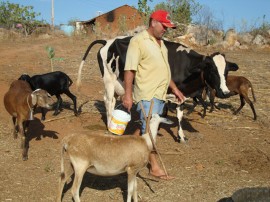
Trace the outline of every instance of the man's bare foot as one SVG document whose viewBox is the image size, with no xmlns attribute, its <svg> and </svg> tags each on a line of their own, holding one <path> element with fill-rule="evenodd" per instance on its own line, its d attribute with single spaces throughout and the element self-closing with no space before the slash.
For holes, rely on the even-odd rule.
<svg viewBox="0 0 270 202">
<path fill-rule="evenodd" d="M 166 175 L 164 171 L 162 170 L 160 170 L 155 172 L 151 171 L 150 171 L 149 175 L 150 175 L 156 178 L 164 180 L 171 180 L 176 178 L 173 176 Z"/>
</svg>

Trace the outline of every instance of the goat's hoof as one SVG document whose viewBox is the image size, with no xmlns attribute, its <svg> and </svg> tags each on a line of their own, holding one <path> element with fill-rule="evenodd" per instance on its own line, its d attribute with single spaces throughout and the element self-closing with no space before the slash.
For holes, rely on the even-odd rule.
<svg viewBox="0 0 270 202">
<path fill-rule="evenodd" d="M 28 160 L 28 156 L 26 155 L 27 156 L 23 156 L 22 159 L 24 161 Z"/>
<path fill-rule="evenodd" d="M 61 112 L 54 112 L 53 115 L 55 116 L 59 114 Z"/>
</svg>

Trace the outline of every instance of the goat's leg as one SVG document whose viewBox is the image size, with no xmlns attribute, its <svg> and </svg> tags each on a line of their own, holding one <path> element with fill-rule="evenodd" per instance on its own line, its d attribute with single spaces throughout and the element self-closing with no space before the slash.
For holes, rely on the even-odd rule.
<svg viewBox="0 0 270 202">
<path fill-rule="evenodd" d="M 41 111 L 42 115 L 41 120 L 44 121 L 45 119 L 45 111 L 43 107 L 41 107 Z"/>
<path fill-rule="evenodd" d="M 137 194 L 137 189 L 136 174 L 134 174 L 134 172 L 129 169 L 128 174 L 128 187 L 127 202 L 131 202 L 131 198 L 133 195 L 133 202 L 137 202 L 138 201 Z"/>
<path fill-rule="evenodd" d="M 183 104 L 179 105 L 178 105 L 176 109 L 177 113 L 178 123 L 179 123 L 178 134 L 177 139 L 180 144 L 181 141 L 185 143 L 186 142 L 185 138 L 186 139 L 183 131 L 181 126 L 181 122 L 183 117 L 183 106 L 184 108 Z"/>
<path fill-rule="evenodd" d="M 18 135 L 17 124 L 17 118 L 16 117 L 12 117 L 13 129 L 13 135 L 14 139 L 17 139 Z"/>
<path fill-rule="evenodd" d="M 254 106 L 252 102 L 248 97 L 248 95 L 243 95 L 245 100 L 250 106 L 252 110 L 254 117 L 253 119 L 256 120 L 257 118 L 256 112 Z"/>
<path fill-rule="evenodd" d="M 245 101 L 242 95 L 240 95 L 240 101 L 241 103 L 238 109 L 233 113 L 234 115 L 238 114 L 245 104 Z"/>
<path fill-rule="evenodd" d="M 77 104 L 76 99 L 77 99 L 75 95 L 74 95 L 68 90 L 67 89 L 64 93 L 69 97 L 72 99 L 74 107 L 74 113 L 77 117 L 78 113 L 77 108 Z"/>
<path fill-rule="evenodd" d="M 64 163 L 63 166 L 63 170 L 61 170 L 61 174 L 60 176 L 58 189 L 56 201 L 59 202 L 61 202 L 62 198 L 62 195 L 64 187 L 67 181 L 71 176 L 74 172 L 73 168 L 71 163 L 69 163 L 67 169 L 66 167 L 66 171 L 64 171 Z"/>
<path fill-rule="evenodd" d="M 75 162 L 78 164 L 72 164 L 74 169 L 75 175 L 73 183 L 71 190 L 72 195 L 75 202 L 80 202 L 80 199 L 79 192 L 83 177 L 88 167 L 89 166 L 85 163 L 81 162 Z"/>
<path fill-rule="evenodd" d="M 28 158 L 27 153 L 27 149 L 25 143 L 26 140 L 25 135 L 24 129 L 22 121 L 18 119 L 18 125 L 19 131 L 21 138 L 21 144 L 22 154 L 22 158 L 23 160 L 27 160 Z"/>
<path fill-rule="evenodd" d="M 187 115 L 191 114 L 194 110 L 195 108 L 198 104 L 197 97 L 193 97 L 193 105 L 189 111 L 188 109 Z"/>
<path fill-rule="evenodd" d="M 59 110 L 62 104 L 62 99 L 60 95 L 56 95 L 57 99 L 57 105 L 56 103 L 55 113 L 54 111 L 53 115 L 58 115 L 59 114 Z"/>
<path fill-rule="evenodd" d="M 251 100 L 249 104 L 252 110 L 254 117 L 253 119 L 256 120 L 257 118 L 256 112 L 254 106 L 252 102 L 251 103 Z"/>
</svg>

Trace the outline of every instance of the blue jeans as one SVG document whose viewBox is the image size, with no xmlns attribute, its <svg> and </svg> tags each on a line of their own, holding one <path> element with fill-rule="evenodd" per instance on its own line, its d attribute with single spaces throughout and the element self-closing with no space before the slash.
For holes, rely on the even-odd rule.
<svg viewBox="0 0 270 202">
<path fill-rule="evenodd" d="M 140 114 L 140 118 L 142 125 L 141 129 L 141 133 L 143 134 L 147 131 L 145 131 L 146 127 L 146 120 L 145 120 L 143 112 L 141 108 L 141 104 L 139 103 L 142 103 L 144 110 L 146 114 L 146 119 L 148 115 L 150 109 L 151 101 L 141 100 L 141 101 L 137 103 L 137 107 L 136 111 Z M 152 109 L 152 114 L 157 114 L 161 115 L 163 112 L 163 110 L 165 103 L 163 100 L 158 100 L 160 99 L 153 98 L 154 103 Z"/>
</svg>

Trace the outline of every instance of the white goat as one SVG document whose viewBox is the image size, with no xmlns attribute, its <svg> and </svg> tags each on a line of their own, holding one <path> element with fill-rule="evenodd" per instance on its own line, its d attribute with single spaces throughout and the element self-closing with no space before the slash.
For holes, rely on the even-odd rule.
<svg viewBox="0 0 270 202">
<path fill-rule="evenodd" d="M 103 176 L 112 176 L 127 172 L 128 178 L 128 189 L 127 202 L 131 202 L 131 197 L 133 197 L 134 202 L 138 202 L 137 195 L 137 185 L 136 176 L 139 171 L 147 165 L 150 152 L 152 151 L 153 147 L 150 137 L 148 133 L 142 136 L 128 135 L 120 136 L 106 135 L 101 132 L 96 132 L 89 134 L 73 134 L 66 137 L 62 140 L 61 167 L 61 173 L 57 197 L 57 201 L 61 201 L 63 188 L 66 182 L 74 172 L 75 176 L 71 190 L 74 201 L 79 202 L 80 200 L 79 195 L 79 191 L 84 174 L 87 170 L 93 174 Z M 156 138 L 159 124 L 162 123 L 172 124 L 173 122 L 154 113 L 150 121 L 150 128 L 154 141 Z M 69 157 L 70 162 L 68 171 L 65 175 L 64 162 L 64 156 L 65 150 Z"/>
</svg>

